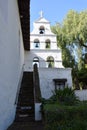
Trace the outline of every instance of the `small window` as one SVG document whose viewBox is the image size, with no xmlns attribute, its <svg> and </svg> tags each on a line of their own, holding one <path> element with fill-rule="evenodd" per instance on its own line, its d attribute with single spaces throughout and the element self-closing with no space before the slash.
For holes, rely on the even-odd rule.
<svg viewBox="0 0 87 130">
<path fill-rule="evenodd" d="M 44 26 L 40 26 L 39 31 L 40 34 L 44 34 L 45 32 Z"/>
<path fill-rule="evenodd" d="M 53 79 L 53 80 L 55 84 L 55 90 L 64 89 L 65 87 L 65 85 L 67 81 L 67 79 Z"/>
<path fill-rule="evenodd" d="M 35 39 L 34 42 L 34 48 L 39 48 L 40 47 L 40 43 L 38 39 Z"/>
<path fill-rule="evenodd" d="M 49 39 L 45 41 L 45 47 L 46 49 L 50 49 L 50 40 Z"/>
</svg>

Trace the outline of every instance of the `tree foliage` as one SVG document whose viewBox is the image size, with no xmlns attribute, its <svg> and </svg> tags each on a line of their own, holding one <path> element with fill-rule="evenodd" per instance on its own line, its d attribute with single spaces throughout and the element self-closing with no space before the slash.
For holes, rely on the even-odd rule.
<svg viewBox="0 0 87 130">
<path fill-rule="evenodd" d="M 67 14 L 65 18 L 62 23 L 56 23 L 53 27 L 52 25 L 52 30 L 57 36 L 57 42 L 59 47 L 61 48 L 62 52 L 63 65 L 66 67 L 72 67 L 72 71 L 73 77 L 75 77 L 73 81 L 77 79 L 78 77 L 77 71 L 83 70 L 85 67 L 85 50 L 87 47 L 87 10 L 86 10 L 79 12 L 72 10 L 70 10 Z M 76 76 L 77 74 L 77 78 Z M 78 81 L 79 83 L 79 80 Z"/>
<path fill-rule="evenodd" d="M 65 37 L 66 35 L 67 43 L 71 44 L 74 43 L 81 45 L 79 46 L 82 46 L 87 47 L 86 42 L 87 44 L 87 10 L 83 11 L 79 13 L 75 11 L 71 10 L 70 10 L 67 15 L 63 22 L 63 29 L 62 27 Z"/>
</svg>

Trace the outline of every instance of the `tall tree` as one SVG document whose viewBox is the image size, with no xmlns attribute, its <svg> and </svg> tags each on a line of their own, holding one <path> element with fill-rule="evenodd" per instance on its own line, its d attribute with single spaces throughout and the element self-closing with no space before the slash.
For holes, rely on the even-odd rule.
<svg viewBox="0 0 87 130">
<path fill-rule="evenodd" d="M 75 43 L 80 45 L 81 46 L 87 47 L 87 10 L 83 11 L 79 13 L 75 11 L 71 10 L 70 10 L 67 15 L 63 22 L 63 28 L 62 26 L 63 31 L 66 36 L 67 40 L 69 44 L 71 43 Z"/>
<path fill-rule="evenodd" d="M 67 42 L 67 40 L 64 32 L 63 31 L 62 25 L 59 23 L 55 23 L 57 24 L 51 27 L 52 31 L 56 34 L 57 38 L 57 43 L 59 48 L 60 46 L 62 53 L 62 58 L 64 67 L 73 67 L 75 61 L 74 60 L 73 51 L 72 47 L 74 47 L 72 45 L 68 45 Z"/>
<path fill-rule="evenodd" d="M 78 70 L 80 73 L 80 69 L 81 71 L 83 70 L 85 65 L 83 64 L 85 63 L 84 60 L 84 49 L 87 49 L 87 10 L 81 11 L 83 12 L 79 12 L 72 10 L 70 10 L 67 14 L 65 18 L 62 23 L 63 24 L 57 23 L 53 26 L 52 27 L 52 31 L 57 35 L 57 39 L 58 45 L 62 50 L 63 65 L 66 67 L 72 67 L 73 81 L 75 81 L 75 84 L 79 84 L 78 81 Z M 78 86 L 79 85 L 75 86 L 78 87 Z"/>
<path fill-rule="evenodd" d="M 87 48 L 87 10 L 80 12 L 80 13 L 76 11 L 72 10 L 70 10 L 67 14 L 62 24 L 58 23 L 52 27 L 53 32 L 57 34 L 57 36 L 58 46 L 62 48 L 63 49 L 65 48 L 69 50 L 71 55 L 73 56 L 74 53 L 74 56 L 76 52 L 78 57 L 79 58 L 75 57 L 76 59 L 74 60 L 78 59 L 79 67 L 80 69 L 82 65 L 83 67 L 83 52 L 84 54 L 83 48 Z"/>
</svg>

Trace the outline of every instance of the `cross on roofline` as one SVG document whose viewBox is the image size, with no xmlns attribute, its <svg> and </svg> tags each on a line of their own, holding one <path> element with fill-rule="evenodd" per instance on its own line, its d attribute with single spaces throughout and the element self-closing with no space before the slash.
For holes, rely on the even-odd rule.
<svg viewBox="0 0 87 130">
<path fill-rule="evenodd" d="M 40 11 L 40 16 L 42 19 L 43 15 L 43 11 Z"/>
</svg>

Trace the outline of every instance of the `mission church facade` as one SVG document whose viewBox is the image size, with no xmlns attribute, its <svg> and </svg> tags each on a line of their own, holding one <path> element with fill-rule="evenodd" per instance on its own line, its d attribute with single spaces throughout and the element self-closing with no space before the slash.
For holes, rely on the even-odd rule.
<svg viewBox="0 0 87 130">
<path fill-rule="evenodd" d="M 23 75 L 25 71 L 34 73 L 33 72 L 33 66 L 35 63 L 38 65 L 38 69 L 40 81 L 41 96 L 45 98 L 49 98 L 52 94 L 52 91 L 57 87 L 64 87 L 64 85 L 68 85 L 70 87 L 72 87 L 72 85 L 71 68 L 64 68 L 62 64 L 61 52 L 60 48 L 57 47 L 56 36 L 56 35 L 51 32 L 50 26 L 50 22 L 43 17 L 42 12 L 40 18 L 34 22 L 34 28 L 32 32 L 31 31 L 31 35 L 29 31 L 30 27 L 30 0 L 0 0 L 0 130 L 6 130 L 10 124 L 14 121 L 15 118 L 18 98 Z M 86 90 L 79 92 L 81 93 L 76 93 L 80 98 L 82 100 L 87 100 L 87 97 Z M 28 81 L 31 82 L 29 78 L 28 77 Z M 38 110 L 37 114 L 37 116 L 39 112 L 39 108 Z M 37 103 L 36 105 L 41 105 Z M 63 82 L 64 84 L 61 83 Z"/>
<path fill-rule="evenodd" d="M 33 65 L 36 64 L 37 64 L 38 68 L 40 81 L 40 85 L 42 96 L 42 97 L 47 98 L 48 98 L 52 95 L 52 91 L 56 88 L 54 87 L 61 88 L 65 86 L 65 85 L 69 85 L 67 86 L 72 87 L 72 81 L 71 72 L 71 68 L 64 68 L 64 66 L 62 64 L 62 57 L 61 50 L 57 45 L 56 35 L 51 31 L 50 22 L 43 17 L 43 13 L 41 10 L 40 18 L 33 23 L 33 30 L 30 34 L 30 50 L 29 52 L 25 52 L 25 61 L 24 70 L 27 71 L 33 71 Z"/>
<path fill-rule="evenodd" d="M 24 64 L 29 66 L 25 66 L 31 69 L 34 63 L 37 63 L 38 65 L 38 67 L 43 68 L 63 68 L 62 64 L 61 51 L 59 47 L 57 47 L 56 35 L 52 33 L 50 26 L 50 22 L 44 18 L 42 14 L 43 14 L 41 11 L 41 14 L 40 18 L 33 23 L 34 28 L 33 29 L 33 30 L 30 35 L 30 51 L 28 57 L 26 53 L 26 56 L 25 54 L 26 62 L 28 61 L 28 64 Z"/>
</svg>

